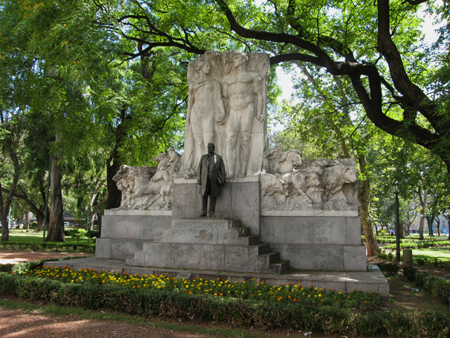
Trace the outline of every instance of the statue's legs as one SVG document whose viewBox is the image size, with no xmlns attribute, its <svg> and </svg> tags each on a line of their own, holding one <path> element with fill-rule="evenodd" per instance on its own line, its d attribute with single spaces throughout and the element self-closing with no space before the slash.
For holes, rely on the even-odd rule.
<svg viewBox="0 0 450 338">
<path fill-rule="evenodd" d="M 247 174 L 248 165 L 250 157 L 251 139 L 251 135 L 253 122 L 254 112 L 254 104 L 249 104 L 246 109 L 241 112 L 241 124 L 240 128 L 241 130 L 240 137 L 241 145 L 240 172 L 240 176 L 246 177 L 248 173 Z"/>
<path fill-rule="evenodd" d="M 204 195 L 202 195 L 202 207 L 200 217 L 206 217 L 207 209 L 208 193 L 207 195 L 206 191 Z"/>
<path fill-rule="evenodd" d="M 235 173 L 236 162 L 237 154 L 237 146 L 239 130 L 239 122 L 236 115 L 238 112 L 230 110 L 230 115 L 226 127 L 226 162 L 225 164 L 227 169 L 226 171 L 228 179 L 234 177 Z"/>
<path fill-rule="evenodd" d="M 210 198 L 209 213 L 209 217 L 214 217 L 215 215 L 215 209 L 216 201 L 216 197 L 211 195 Z"/>
<path fill-rule="evenodd" d="M 250 133 L 248 132 L 242 132 L 241 135 L 241 150 L 240 171 L 240 176 L 245 177 L 247 174 L 247 169 L 249 160 L 250 152 Z"/>
</svg>

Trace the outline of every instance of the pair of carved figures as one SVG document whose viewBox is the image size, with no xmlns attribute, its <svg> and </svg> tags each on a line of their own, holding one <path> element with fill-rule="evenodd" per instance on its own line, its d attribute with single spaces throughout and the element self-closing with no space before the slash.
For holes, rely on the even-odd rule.
<svg viewBox="0 0 450 338">
<path fill-rule="evenodd" d="M 300 153 L 296 150 L 283 152 L 277 147 L 266 153 L 265 159 L 265 169 L 261 175 L 261 186 L 262 208 L 268 210 L 352 210 L 358 207 L 357 197 L 358 189 L 357 173 L 354 161 L 350 159 L 332 160 L 319 159 L 305 163 L 301 162 Z"/>
<path fill-rule="evenodd" d="M 182 173 L 185 178 L 193 178 L 201 156 L 207 152 L 207 143 L 214 143 L 216 147 L 216 152 L 224 157 L 227 175 L 228 178 L 236 177 L 243 177 L 260 172 L 265 133 L 265 119 L 266 83 L 268 75 L 269 61 L 267 54 L 259 54 L 235 52 L 216 53 L 207 51 L 203 56 L 196 60 L 190 62 L 188 71 L 189 95 L 185 132 L 185 152 L 183 156 L 183 166 Z"/>
</svg>

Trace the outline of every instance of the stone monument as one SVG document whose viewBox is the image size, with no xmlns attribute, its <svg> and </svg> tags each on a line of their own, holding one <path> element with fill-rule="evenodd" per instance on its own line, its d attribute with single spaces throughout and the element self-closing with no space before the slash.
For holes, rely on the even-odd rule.
<svg viewBox="0 0 450 338">
<path fill-rule="evenodd" d="M 102 237 L 97 239 L 96 258 L 126 259 L 128 266 L 144 266 L 156 269 L 179 269 L 267 273 L 282 273 L 289 268 L 296 269 L 366 272 L 365 247 L 361 243 L 361 234 L 357 200 L 358 184 L 354 160 L 346 159 L 303 161 L 298 150 L 282 151 L 279 145 L 266 150 L 266 118 L 267 84 L 269 73 L 269 56 L 266 54 L 231 52 L 208 52 L 188 64 L 189 99 L 186 119 L 184 152 L 181 156 L 172 148 L 156 157 L 158 168 L 122 166 L 114 178 L 122 194 L 121 208 L 105 211 L 102 227 Z M 215 218 L 198 218 L 203 203 L 197 180 L 201 155 L 208 153 L 208 143 L 216 144 L 215 152 L 223 158 L 227 178 L 215 207 Z"/>
</svg>

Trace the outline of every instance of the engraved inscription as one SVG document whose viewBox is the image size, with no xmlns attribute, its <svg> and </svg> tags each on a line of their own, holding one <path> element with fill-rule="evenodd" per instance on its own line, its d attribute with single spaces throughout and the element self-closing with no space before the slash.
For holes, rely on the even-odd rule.
<svg viewBox="0 0 450 338">
<path fill-rule="evenodd" d="M 173 228 L 179 228 L 200 229 L 224 229 L 228 228 L 228 223 L 224 222 L 210 221 L 204 221 L 200 222 L 192 221 L 173 221 Z"/>
</svg>

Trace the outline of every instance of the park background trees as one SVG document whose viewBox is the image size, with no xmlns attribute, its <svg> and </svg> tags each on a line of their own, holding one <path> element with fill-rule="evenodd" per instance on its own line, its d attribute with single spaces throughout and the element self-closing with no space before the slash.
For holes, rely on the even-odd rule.
<svg viewBox="0 0 450 338">
<path fill-rule="evenodd" d="M 42 1 L 27 0 L 22 2 L 2 1 L 1 58 L 1 88 L 2 114 L 10 121 L 20 112 L 24 135 L 15 149 L 24 151 L 24 165 L 19 167 L 18 182 L 14 185 L 13 157 L 4 152 L 11 166 L 3 182 L 4 202 L 8 201 L 8 191 L 25 202 L 40 216 L 47 197 L 45 191 L 50 156 L 54 159 L 50 176 L 60 183 L 63 197 L 53 196 L 52 203 L 61 200 L 52 213 L 62 210 L 64 200 L 77 213 L 86 215 L 96 209 L 118 207 L 121 195 L 111 178 L 122 164 L 139 165 L 152 163 L 153 156 L 167 149 L 170 144 L 182 150 L 184 117 L 187 97 L 186 71 L 188 61 L 208 50 L 237 50 L 270 53 L 273 76 L 277 66 L 283 66 L 293 77 L 296 100 L 277 104 L 278 89 L 272 76 L 269 93 L 270 119 L 286 121 L 286 129 L 278 137 L 298 142 L 304 157 L 352 157 L 357 160 L 360 176 L 360 212 L 371 255 L 377 251 L 373 239 L 373 224 L 379 222 L 377 210 L 392 192 L 394 184 L 403 199 L 414 200 L 413 193 L 428 172 L 439 172 L 434 182 L 427 180 L 428 190 L 439 191 L 440 201 L 433 210 L 445 210 L 450 160 L 448 97 L 448 5 L 432 1 L 397 1 L 379 0 L 375 2 L 276 0 L 254 2 L 233 0 L 171 1 L 142 0 Z M 433 47 L 422 46 L 423 34 L 420 27 L 424 12 L 429 12 L 441 25 L 440 38 Z M 59 218 L 49 224 L 49 230 L 61 226 Z M 2 135 L 8 135 L 6 124 L 2 124 Z M 62 240 L 60 233 L 54 237 L 52 231 L 51 239 Z M 2 136 L 3 147 L 7 146 L 7 136 Z M 423 169 L 413 172 L 419 163 Z"/>
</svg>

